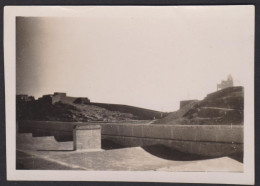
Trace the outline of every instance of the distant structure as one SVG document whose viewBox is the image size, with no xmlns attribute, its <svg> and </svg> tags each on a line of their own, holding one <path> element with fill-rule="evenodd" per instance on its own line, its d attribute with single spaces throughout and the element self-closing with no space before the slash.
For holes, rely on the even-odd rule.
<svg viewBox="0 0 260 186">
<path fill-rule="evenodd" d="M 56 92 L 52 95 L 53 94 L 45 95 L 44 95 L 40 98 L 37 100 L 47 102 L 53 104 L 58 102 L 69 103 L 86 104 L 90 103 L 90 100 L 86 97 L 70 97 L 65 94 L 67 93 L 60 92 Z"/>
<path fill-rule="evenodd" d="M 227 80 L 222 80 L 220 84 L 217 84 L 217 90 L 219 90 L 230 87 L 233 87 L 233 79 L 231 75 L 228 75 Z"/>
<path fill-rule="evenodd" d="M 17 95 L 16 98 L 17 101 L 23 101 L 28 102 L 29 101 L 33 101 L 36 99 L 32 96 L 29 96 L 25 94 L 19 94 L 21 95 Z"/>
</svg>

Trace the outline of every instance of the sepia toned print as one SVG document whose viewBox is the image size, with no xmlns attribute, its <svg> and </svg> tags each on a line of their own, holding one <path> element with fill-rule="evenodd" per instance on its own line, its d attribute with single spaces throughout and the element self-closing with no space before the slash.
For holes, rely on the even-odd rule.
<svg viewBox="0 0 260 186">
<path fill-rule="evenodd" d="M 133 174 L 140 172 L 144 175 L 153 174 L 155 181 L 168 182 L 189 182 L 188 174 L 192 176 L 208 174 L 209 180 L 194 181 L 200 183 L 237 183 L 231 180 L 229 174 L 241 175 L 242 183 L 252 183 L 243 180 L 250 173 L 252 162 L 248 160 L 251 152 L 249 145 L 252 136 L 247 131 L 251 131 L 254 126 L 252 109 L 253 77 L 247 72 L 253 72 L 254 41 L 253 22 L 253 9 L 249 6 L 159 7 L 122 7 L 80 7 L 78 15 L 66 14 L 55 16 L 55 11 L 48 15 L 26 16 L 21 13 L 15 17 L 15 86 L 13 101 L 15 107 L 13 129 L 16 140 L 13 150 L 15 162 L 12 166 L 12 171 L 27 171 L 32 172 L 42 170 L 56 171 L 61 177 L 64 171 L 77 171 L 78 175 L 97 170 L 96 181 L 100 178 L 99 174 Z M 210 179 L 211 175 L 223 174 L 223 180 Z M 180 178 L 171 178 L 170 174 L 180 174 Z M 150 181 L 137 177 L 135 181 Z M 130 181 L 127 177 L 120 181 Z M 166 179 L 162 174 L 169 175 Z"/>
</svg>

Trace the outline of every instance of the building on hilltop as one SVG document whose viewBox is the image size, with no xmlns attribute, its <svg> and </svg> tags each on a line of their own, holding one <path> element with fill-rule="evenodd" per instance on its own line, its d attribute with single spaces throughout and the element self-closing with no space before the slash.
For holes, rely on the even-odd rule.
<svg viewBox="0 0 260 186">
<path fill-rule="evenodd" d="M 44 100 L 42 101 L 47 102 L 53 104 L 59 102 L 67 103 L 72 104 L 72 103 L 79 104 L 86 104 L 90 103 L 90 100 L 86 97 L 71 97 L 66 95 L 66 93 L 59 92 L 55 92 L 52 96 L 51 94 L 49 95 L 45 95 L 38 99 L 40 100 Z"/>
<path fill-rule="evenodd" d="M 222 80 L 220 84 L 217 84 L 217 90 L 219 90 L 230 87 L 233 87 L 233 79 L 231 75 L 228 75 L 227 80 Z"/>
<path fill-rule="evenodd" d="M 66 99 L 67 95 L 65 94 L 67 93 L 55 92 L 54 93 L 52 96 L 52 104 L 54 104 L 55 103 L 63 100 Z"/>
</svg>

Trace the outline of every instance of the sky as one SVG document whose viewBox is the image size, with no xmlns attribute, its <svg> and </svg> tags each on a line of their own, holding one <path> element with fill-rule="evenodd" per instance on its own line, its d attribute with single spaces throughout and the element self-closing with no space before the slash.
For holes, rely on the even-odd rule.
<svg viewBox="0 0 260 186">
<path fill-rule="evenodd" d="M 230 73 L 233 77 L 236 85 L 242 86 L 246 83 L 246 71 L 254 53 L 254 22 L 252 9 L 241 6 L 232 6 L 171 7 L 86 7 L 85 16 L 77 17 L 16 17 L 16 94 L 28 94 L 38 98 L 45 94 L 51 94 L 55 92 L 66 92 L 68 96 L 87 97 L 92 101 L 97 102 L 124 104 L 166 112 L 178 110 L 180 100 L 195 99 L 202 99 L 209 93 L 216 91 L 216 84 L 226 79 Z"/>
</svg>

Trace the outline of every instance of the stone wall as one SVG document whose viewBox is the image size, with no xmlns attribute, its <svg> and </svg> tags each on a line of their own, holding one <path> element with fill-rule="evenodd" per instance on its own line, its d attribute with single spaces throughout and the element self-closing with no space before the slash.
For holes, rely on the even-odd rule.
<svg viewBox="0 0 260 186">
<path fill-rule="evenodd" d="M 101 124 L 102 128 L 102 135 L 119 136 L 133 137 L 140 138 L 146 138 L 171 140 L 194 141 L 207 142 L 230 143 L 235 143 L 239 144 L 243 143 L 243 126 L 210 125 L 143 125 L 133 124 L 135 125 L 127 124 Z"/>
</svg>

